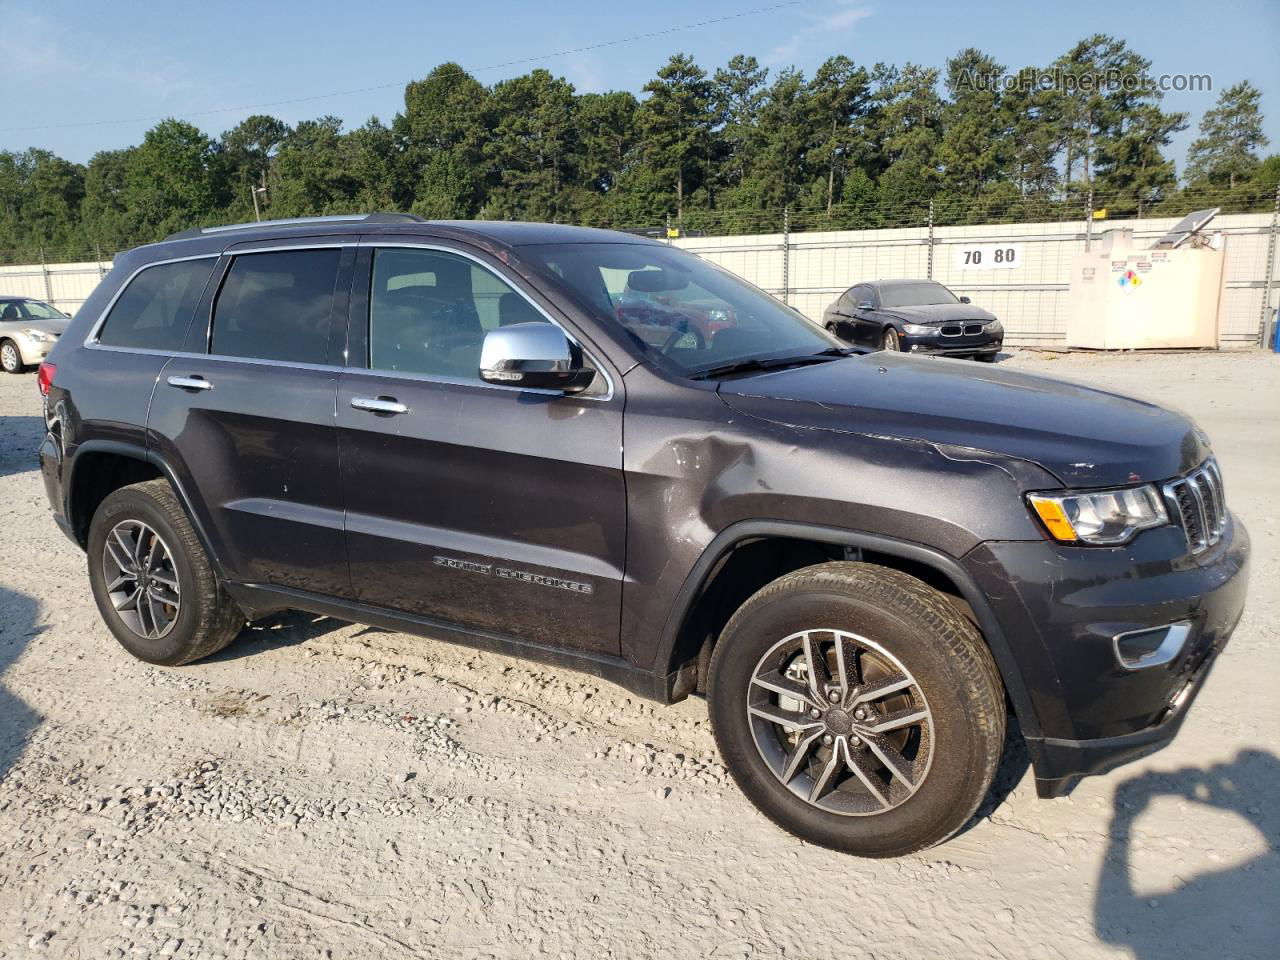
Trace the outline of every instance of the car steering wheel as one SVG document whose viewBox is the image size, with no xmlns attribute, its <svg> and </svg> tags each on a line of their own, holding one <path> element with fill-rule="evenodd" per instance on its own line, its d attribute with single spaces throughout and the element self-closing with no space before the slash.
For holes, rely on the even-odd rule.
<svg viewBox="0 0 1280 960">
<path fill-rule="evenodd" d="M 706 341 L 704 335 L 696 328 L 689 325 L 686 321 L 683 329 L 679 329 L 674 332 L 665 340 L 660 348 L 660 352 L 667 355 L 685 336 L 693 336 L 697 342 L 695 349 L 701 350 L 706 348 Z"/>
</svg>

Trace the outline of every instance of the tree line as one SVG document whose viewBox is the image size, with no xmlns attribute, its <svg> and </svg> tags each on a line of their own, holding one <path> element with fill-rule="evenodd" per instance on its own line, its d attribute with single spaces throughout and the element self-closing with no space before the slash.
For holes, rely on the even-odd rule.
<svg viewBox="0 0 1280 960">
<path fill-rule="evenodd" d="M 0 151 L 0 256 L 11 262 L 110 253 L 184 227 L 254 219 L 285 217 L 377 210 L 408 210 L 432 218 L 525 219 L 623 227 L 664 225 L 727 232 L 777 230 L 784 208 L 795 223 L 832 229 L 916 223 L 922 205 L 934 202 L 937 223 L 1078 217 L 1085 196 L 1114 216 L 1173 213 L 1210 202 L 1238 209 L 1267 209 L 1280 177 L 1280 155 L 1264 158 L 1260 95 L 1247 81 L 1226 88 L 1204 116 L 1181 179 L 1165 151 L 1189 116 L 1162 109 L 1159 89 L 1109 79 L 1145 76 L 1152 64 L 1117 38 L 1097 34 L 1076 44 L 1047 67 L 1013 72 L 979 49 L 962 49 L 940 69 L 916 64 L 862 66 L 843 56 L 831 56 L 810 78 L 794 68 L 771 70 L 743 54 L 710 73 L 685 54 L 672 55 L 638 97 L 626 91 L 578 94 L 570 82 L 543 69 L 485 86 L 454 62 L 441 65 L 405 88 L 403 109 L 387 124 L 375 117 L 352 131 L 332 115 L 291 125 L 268 115 L 253 115 L 215 139 L 190 123 L 170 118 L 150 128 L 136 147 L 97 152 L 87 164 L 72 163 L 46 150 Z"/>
</svg>

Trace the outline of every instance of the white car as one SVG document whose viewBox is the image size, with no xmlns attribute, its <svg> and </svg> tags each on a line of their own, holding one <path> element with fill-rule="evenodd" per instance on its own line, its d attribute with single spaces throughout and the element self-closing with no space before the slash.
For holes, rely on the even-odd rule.
<svg viewBox="0 0 1280 960">
<path fill-rule="evenodd" d="M 7 373 L 19 373 L 42 362 L 67 327 L 70 318 L 47 303 L 29 298 L 0 296 L 0 368 Z"/>
</svg>

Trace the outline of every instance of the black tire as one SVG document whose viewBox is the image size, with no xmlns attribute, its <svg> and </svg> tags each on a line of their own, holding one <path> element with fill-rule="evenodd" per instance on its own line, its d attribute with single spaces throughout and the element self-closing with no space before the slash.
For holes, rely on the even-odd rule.
<svg viewBox="0 0 1280 960">
<path fill-rule="evenodd" d="M 7 373 L 14 374 L 22 374 L 26 368 L 22 360 L 21 353 L 16 344 L 9 339 L 0 340 L 0 369 Z"/>
<path fill-rule="evenodd" d="M 895 329 L 891 327 L 884 330 L 882 341 L 882 349 L 886 351 L 897 352 L 901 352 L 901 343 L 899 335 Z"/>
<path fill-rule="evenodd" d="M 977 630 L 939 593 L 908 574 L 864 563 L 832 562 L 804 568 L 768 584 L 749 599 L 730 619 L 712 655 L 708 688 L 709 711 L 718 748 L 738 786 L 765 815 L 783 829 L 821 846 L 865 857 L 897 857 L 947 840 L 970 820 L 988 792 L 1002 754 L 1006 731 L 1005 701 L 997 667 Z M 829 633 L 833 628 L 859 635 L 899 662 L 913 680 L 909 699 L 921 693 L 929 715 L 927 760 L 917 754 L 921 772 L 915 788 L 899 787 L 904 798 L 882 809 L 871 800 L 868 814 L 848 815 L 819 807 L 784 784 L 756 745 L 760 721 L 748 715 L 748 704 L 760 694 L 754 680 L 758 666 L 796 632 Z M 840 768 L 846 778 L 821 801 L 830 804 L 840 790 L 853 797 L 862 789 L 849 768 Z M 800 766 L 802 778 L 823 767 L 840 746 L 837 738 L 836 749 L 815 745 L 812 766 Z M 863 688 L 872 686 L 860 661 Z M 846 755 L 872 747 L 862 744 L 847 749 Z M 885 777 L 889 789 L 896 786 L 891 775 Z M 875 764 L 871 751 L 861 755 Z M 918 730 L 905 736 L 924 738 Z"/>
<path fill-rule="evenodd" d="M 172 488 L 165 480 L 153 480 L 118 489 L 107 496 L 99 506 L 90 524 L 88 543 L 88 566 L 93 595 L 104 621 L 120 644 L 138 659 L 158 665 L 179 666 L 208 657 L 230 644 L 245 622 L 244 614 L 220 586 L 209 560 Z M 175 615 L 163 635 L 147 638 L 128 625 L 111 600 L 104 557 L 108 537 L 119 524 L 129 521 L 146 525 L 162 543 L 171 559 L 168 568 L 177 579 L 179 600 Z"/>
</svg>

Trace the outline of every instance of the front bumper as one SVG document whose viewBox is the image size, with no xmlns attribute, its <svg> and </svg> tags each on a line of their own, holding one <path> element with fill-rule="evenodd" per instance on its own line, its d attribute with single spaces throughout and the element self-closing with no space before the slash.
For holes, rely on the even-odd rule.
<svg viewBox="0 0 1280 960">
<path fill-rule="evenodd" d="M 1182 530 L 1172 526 L 1147 531 L 1122 548 L 1068 547 L 1047 541 L 980 544 L 963 562 L 987 597 L 1013 649 L 1020 678 L 1036 715 L 1027 739 L 1041 797 L 1066 794 L 1081 777 L 1099 773 L 1157 750 L 1172 740 L 1236 626 L 1244 608 L 1250 543 L 1246 528 L 1233 516 L 1221 542 L 1200 556 L 1190 556 Z M 1192 626 L 1177 657 L 1137 670 L 1120 662 L 1116 651 L 1115 636 L 1185 621 Z"/>
<path fill-rule="evenodd" d="M 960 337 L 952 338 L 934 334 L 918 336 L 904 335 L 900 340 L 902 352 L 908 352 L 944 356 L 972 356 L 996 354 L 1002 349 L 1002 335 L 994 336 Z"/>
<path fill-rule="evenodd" d="M 59 340 L 56 336 L 46 340 L 37 341 L 25 335 L 16 335 L 11 338 L 17 346 L 24 365 L 33 366 L 41 364 L 56 345 Z"/>
<path fill-rule="evenodd" d="M 1229 630 L 1210 650 L 1192 674 L 1171 698 L 1162 718 L 1152 725 L 1129 734 L 1089 740 L 1071 740 L 1052 738 L 1026 738 L 1036 775 L 1037 794 L 1044 799 L 1066 795 L 1083 777 L 1105 773 L 1117 767 L 1158 751 L 1173 740 L 1229 637 Z"/>
</svg>

